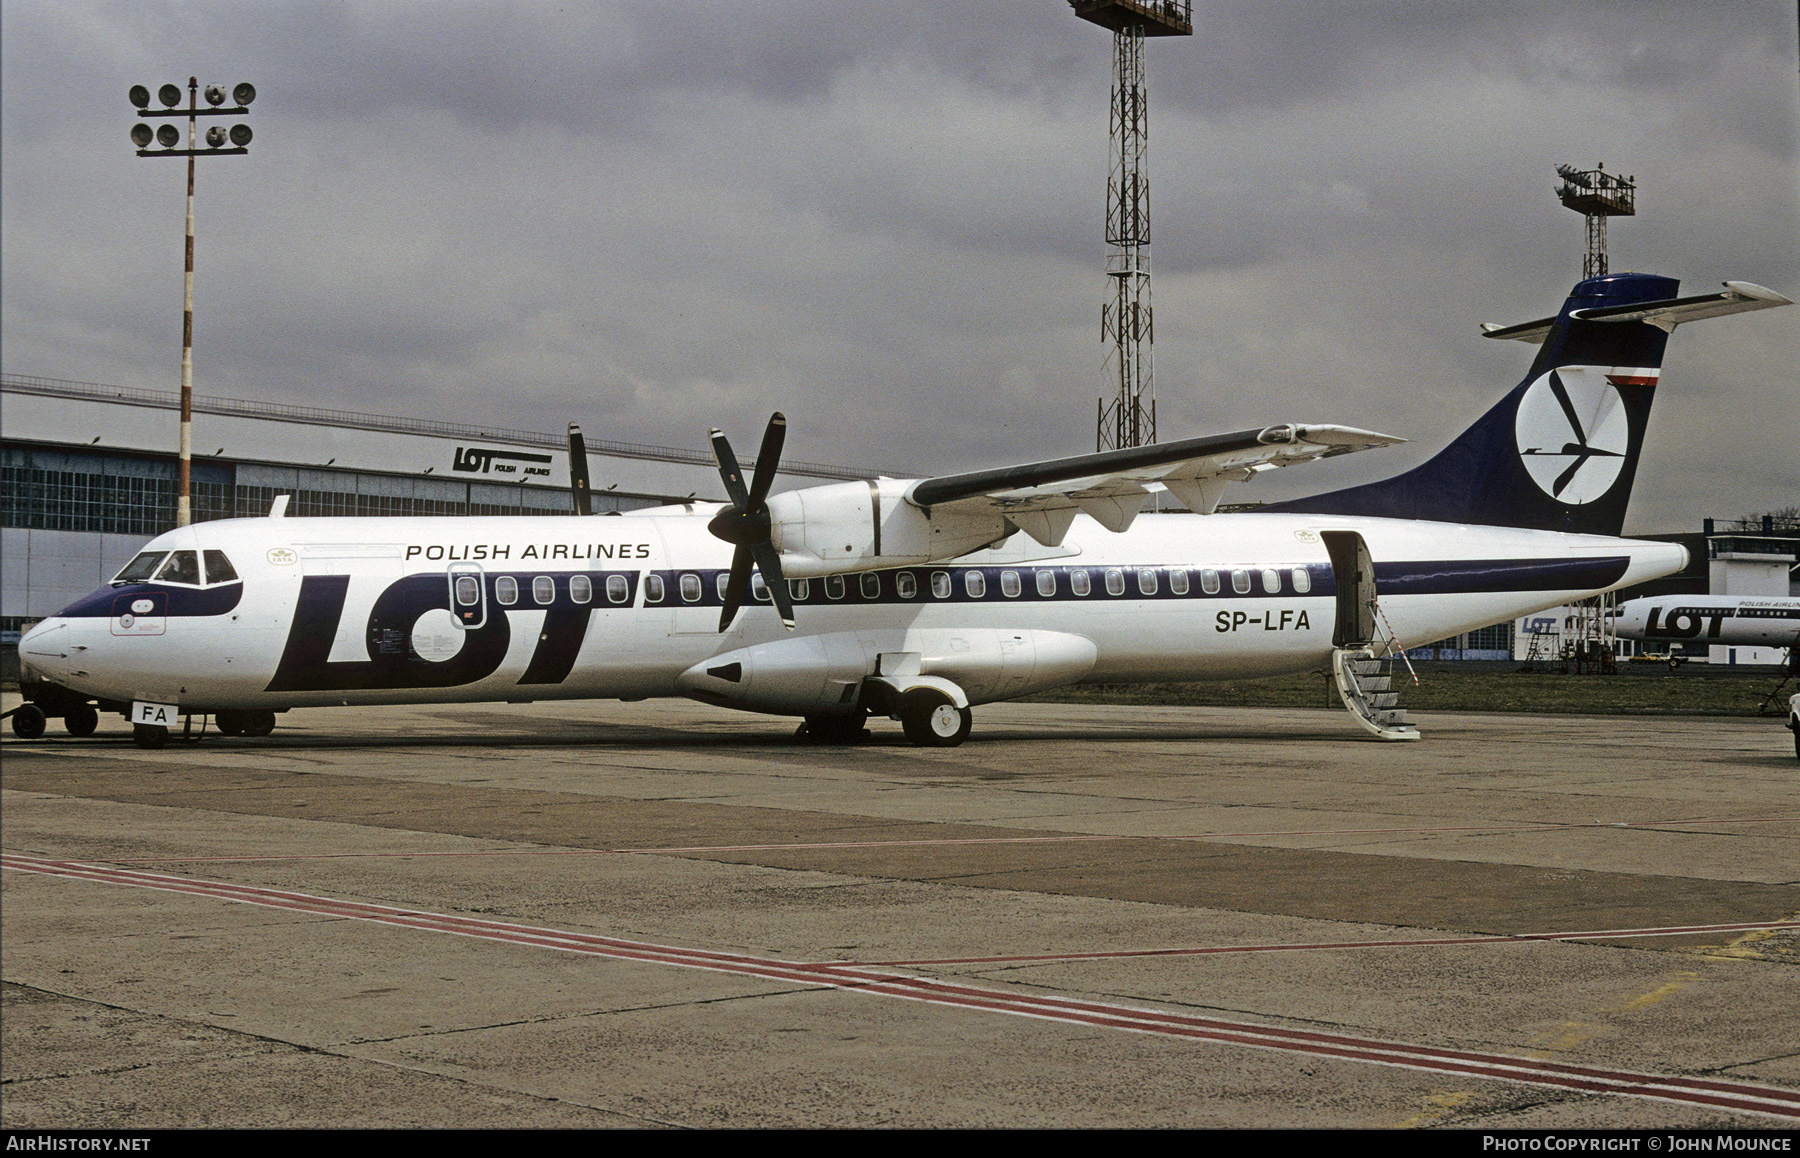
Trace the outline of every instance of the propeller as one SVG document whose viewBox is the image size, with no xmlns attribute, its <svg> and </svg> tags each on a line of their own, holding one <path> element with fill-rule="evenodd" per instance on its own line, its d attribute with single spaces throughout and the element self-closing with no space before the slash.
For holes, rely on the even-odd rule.
<svg viewBox="0 0 1800 1158">
<path fill-rule="evenodd" d="M 795 628 L 792 603 L 780 567 L 779 554 L 771 540 L 771 519 L 765 498 L 775 476 L 786 433 L 786 420 L 780 412 L 773 414 L 765 431 L 750 486 L 746 491 L 740 466 L 724 433 L 716 428 L 710 431 L 711 446 L 732 506 L 711 518 L 707 527 L 714 536 L 736 547 L 723 603 L 719 631 L 724 633 L 733 621 L 750 582 L 752 566 L 759 570 L 785 628 Z"/>
<path fill-rule="evenodd" d="M 571 422 L 568 427 L 571 495 L 575 514 L 584 516 L 592 514 L 592 504 L 585 442 L 579 425 Z"/>
</svg>

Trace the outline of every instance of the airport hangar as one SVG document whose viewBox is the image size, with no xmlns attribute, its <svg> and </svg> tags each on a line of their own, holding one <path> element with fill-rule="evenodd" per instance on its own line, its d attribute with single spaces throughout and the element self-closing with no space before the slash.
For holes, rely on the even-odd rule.
<svg viewBox="0 0 1800 1158">
<path fill-rule="evenodd" d="M 289 516 L 571 514 L 567 435 L 196 395 L 192 498 L 195 521 L 264 515 L 277 495 L 290 495 Z M 124 387 L 4 373 L 0 385 L 0 645 L 15 646 L 20 629 L 105 584 L 149 539 L 174 525 L 179 400 L 175 391 Z M 1710 519 L 1702 533 L 1645 537 L 1681 540 L 1693 556 L 1687 571 L 1616 597 L 1675 593 L 1788 594 L 1800 548 L 1800 533 L 1767 525 L 1715 533 Z M 595 513 L 722 498 L 711 452 L 588 438 L 587 447 Z M 1409 650 L 1415 658 L 1506 661 L 1527 659 L 1534 637 L 1555 647 L 1580 628 L 1579 609 L 1558 608 Z M 867 477 L 867 469 L 785 460 L 776 488 Z M 1776 649 L 1721 649 L 1697 645 L 1686 650 L 1713 663 L 1777 663 Z M 1636 649 L 1627 641 L 1616 641 L 1622 657 Z"/>
</svg>

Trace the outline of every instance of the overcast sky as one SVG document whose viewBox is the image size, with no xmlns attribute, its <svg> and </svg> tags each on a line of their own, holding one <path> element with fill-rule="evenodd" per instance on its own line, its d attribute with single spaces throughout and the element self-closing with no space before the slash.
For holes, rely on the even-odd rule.
<svg viewBox="0 0 1800 1158">
<path fill-rule="evenodd" d="M 1101 339 L 1110 34 L 1073 17 L 1064 0 L 812 0 L 475 3 L 8 0 L 0 9 L 3 61 L 4 367 L 6 371 L 168 390 L 179 383 L 183 164 L 134 156 L 130 84 L 254 82 L 251 155 L 199 163 L 195 378 L 198 393 L 556 431 L 574 419 L 594 437 L 703 448 L 707 426 L 724 426 L 748 458 L 771 409 L 788 413 L 790 457 L 925 475 L 1091 451 L 1096 397 L 1108 393 Z M 1794 1 L 1199 0 L 1195 36 L 1149 44 L 1156 388 L 1163 439 L 1286 421 L 1340 422 L 1412 438 L 1410 446 L 1264 475 L 1226 500 L 1289 497 L 1396 472 L 1441 446 L 1521 377 L 1532 348 L 1480 338 L 1479 326 L 1549 315 L 1581 274 L 1582 222 L 1552 195 L 1559 161 L 1637 175 L 1640 216 L 1611 223 L 1612 267 L 1677 276 L 1690 294 L 1743 278 L 1800 298 L 1800 72 Z M 1800 501 L 1800 307 L 1686 325 L 1673 338 L 1627 530 L 1671 530 Z"/>
</svg>

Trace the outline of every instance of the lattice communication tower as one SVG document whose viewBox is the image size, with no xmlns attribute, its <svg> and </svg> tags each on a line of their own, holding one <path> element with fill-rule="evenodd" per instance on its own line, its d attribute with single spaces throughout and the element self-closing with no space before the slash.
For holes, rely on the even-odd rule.
<svg viewBox="0 0 1800 1158">
<path fill-rule="evenodd" d="M 1555 190 L 1564 206 L 1584 215 L 1586 223 L 1586 252 L 1583 279 L 1604 276 L 1608 271 L 1606 244 L 1606 221 L 1609 216 L 1635 216 L 1635 178 L 1606 173 L 1603 163 L 1590 170 L 1578 170 L 1569 165 L 1557 165 L 1556 172 L 1564 181 Z"/>
<path fill-rule="evenodd" d="M 1114 31 L 1110 128 L 1111 158 L 1105 226 L 1107 242 L 1113 247 L 1106 266 L 1114 288 L 1102 311 L 1102 338 L 1112 344 L 1108 365 L 1118 390 L 1110 404 L 1104 397 L 1097 401 L 1096 450 L 1118 449 L 1154 443 L 1156 435 L 1152 348 L 1154 332 L 1151 292 L 1148 154 L 1148 91 L 1143 49 L 1146 36 L 1192 36 L 1191 0 L 1069 0 L 1076 16 Z"/>
</svg>

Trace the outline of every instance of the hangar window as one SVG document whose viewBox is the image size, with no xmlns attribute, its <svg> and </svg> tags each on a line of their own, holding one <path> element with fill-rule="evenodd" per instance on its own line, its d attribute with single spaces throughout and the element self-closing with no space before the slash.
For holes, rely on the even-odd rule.
<svg viewBox="0 0 1800 1158">
<path fill-rule="evenodd" d="M 200 585 L 200 573 L 198 555 L 193 551 L 175 551 L 158 571 L 155 577 L 157 582 Z"/>
<path fill-rule="evenodd" d="M 1070 584 L 1072 593 L 1077 596 L 1084 597 L 1091 593 L 1091 583 L 1089 573 L 1084 569 L 1077 569 L 1070 572 Z"/>
<path fill-rule="evenodd" d="M 607 597 L 610 602 L 617 604 L 625 603 L 629 598 L 630 594 L 629 583 L 624 575 L 615 574 L 607 577 L 605 588 Z"/>
<path fill-rule="evenodd" d="M 235 581 L 240 578 L 224 552 L 216 550 L 205 550 L 203 555 L 207 583 L 212 584 Z"/>
<path fill-rule="evenodd" d="M 536 576 L 532 582 L 532 592 L 534 600 L 540 604 L 551 604 L 555 598 L 555 587 L 554 580 L 548 576 Z"/>
<path fill-rule="evenodd" d="M 835 600 L 842 599 L 845 593 L 845 582 L 842 575 L 833 575 L 826 578 L 825 585 L 826 594 L 829 599 Z"/>
<path fill-rule="evenodd" d="M 1105 573 L 1105 583 L 1107 593 L 1112 596 L 1119 596 L 1123 594 L 1125 589 L 1125 580 L 1122 570 L 1117 568 L 1108 568 Z"/>
<path fill-rule="evenodd" d="M 1053 597 L 1056 593 L 1056 573 L 1049 569 L 1038 569 L 1035 574 L 1036 589 L 1039 595 L 1046 598 Z"/>
<path fill-rule="evenodd" d="M 931 576 L 930 581 L 933 598 L 944 599 L 949 598 L 952 593 L 952 583 L 950 575 L 943 571 L 934 571 Z"/>
<path fill-rule="evenodd" d="M 1154 569 L 1142 568 L 1137 571 L 1136 577 L 1138 589 L 1141 595 L 1150 596 L 1157 594 L 1159 585 L 1157 573 Z"/>
<path fill-rule="evenodd" d="M 569 592 L 571 600 L 577 604 L 587 604 L 591 602 L 593 595 L 591 579 L 587 575 L 577 574 L 570 577 L 569 582 Z"/>
<path fill-rule="evenodd" d="M 516 579 L 510 576 L 498 576 L 495 581 L 495 597 L 498 603 L 504 606 L 513 606 L 517 601 L 519 592 Z"/>
<path fill-rule="evenodd" d="M 794 601 L 804 601 L 809 598 L 810 588 L 810 580 L 804 579 L 788 580 L 790 596 Z"/>
<path fill-rule="evenodd" d="M 1169 584 L 1171 592 L 1176 595 L 1187 595 L 1190 588 L 1190 578 L 1186 569 L 1169 569 Z"/>
<path fill-rule="evenodd" d="M 860 579 L 860 587 L 862 596 L 866 599 L 874 600 L 879 598 L 881 593 L 881 580 L 878 574 L 871 572 L 864 572 Z"/>
<path fill-rule="evenodd" d="M 116 584 L 146 581 L 155 572 L 156 568 L 167 556 L 167 552 L 157 551 L 147 551 L 139 554 L 126 565 L 111 581 Z"/>
<path fill-rule="evenodd" d="M 1001 588 L 1003 595 L 1007 598 L 1016 598 L 1021 594 L 1022 586 L 1019 574 L 1016 570 L 1004 570 L 1001 575 Z"/>
<path fill-rule="evenodd" d="M 1234 569 L 1232 573 L 1232 585 L 1233 591 L 1239 594 L 1248 594 L 1251 589 L 1251 579 L 1248 569 Z"/>
<path fill-rule="evenodd" d="M 896 572 L 896 590 L 899 597 L 903 599 L 912 599 L 916 597 L 918 589 L 916 575 L 908 571 Z"/>
<path fill-rule="evenodd" d="M 1220 579 L 1218 571 L 1213 569 L 1201 569 L 1201 584 L 1203 592 L 1210 595 L 1220 592 Z"/>
<path fill-rule="evenodd" d="M 1266 568 L 1261 571 L 1261 581 L 1264 592 L 1270 594 L 1278 594 L 1281 589 L 1281 577 L 1278 569 Z"/>
<path fill-rule="evenodd" d="M 965 591 L 970 598 L 979 599 L 985 597 L 986 585 L 984 572 L 977 570 L 971 570 L 965 573 Z"/>
<path fill-rule="evenodd" d="M 661 604 L 666 596 L 665 582 L 662 576 L 658 574 L 652 573 L 645 576 L 646 604 Z"/>
<path fill-rule="evenodd" d="M 690 572 L 680 574 L 679 583 L 680 597 L 686 602 L 693 603 L 698 602 L 702 596 L 702 583 L 700 575 Z"/>
<path fill-rule="evenodd" d="M 1293 590 L 1298 593 L 1305 593 L 1309 591 L 1311 586 L 1309 573 L 1305 567 L 1297 567 L 1292 569 L 1290 576 Z"/>
</svg>

